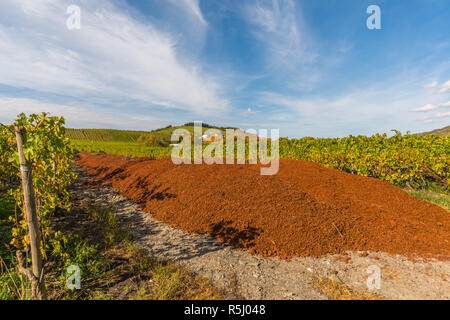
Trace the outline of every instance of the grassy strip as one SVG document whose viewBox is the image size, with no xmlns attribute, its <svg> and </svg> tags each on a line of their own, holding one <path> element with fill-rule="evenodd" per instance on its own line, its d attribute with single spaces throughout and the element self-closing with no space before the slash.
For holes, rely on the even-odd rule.
<svg viewBox="0 0 450 320">
<path fill-rule="evenodd" d="M 171 148 L 167 147 L 157 147 L 147 146 L 141 143 L 137 142 L 109 141 L 91 141 L 71 139 L 71 143 L 75 150 L 79 152 L 87 151 L 94 152 L 105 152 L 103 153 L 118 155 L 130 157 L 151 157 L 155 159 L 170 158 L 171 154 Z"/>
<path fill-rule="evenodd" d="M 418 198 L 419 199 L 430 202 L 442 207 L 443 208 L 450 211 L 450 196 L 440 193 L 435 192 L 430 190 L 426 190 L 412 191 L 407 190 L 408 193 L 413 196 Z"/>
<path fill-rule="evenodd" d="M 136 246 L 130 233 L 121 227 L 116 219 L 113 208 L 103 208 L 90 205 L 82 208 L 74 208 L 70 213 L 59 209 L 54 215 L 54 228 L 58 233 L 58 243 L 45 267 L 46 275 L 46 284 L 50 299 L 78 299 L 82 300 L 125 299 L 161 299 L 165 300 L 182 299 L 219 299 L 221 294 L 208 280 L 200 278 L 172 263 L 157 260 L 151 257 L 143 250 Z M 23 276 L 17 272 L 14 255 L 6 248 L 2 252 L 0 283 L 0 300 L 29 298 L 28 284 Z M 81 290 L 67 290 L 67 268 L 72 265 L 77 265 L 81 270 Z M 6 226 L 2 235 L 2 242 L 9 240 L 6 230 L 10 230 L 10 226 Z M 10 210 L 2 210 L 2 227 L 6 217 L 11 214 Z M 1 208 L 11 208 L 2 205 Z"/>
<path fill-rule="evenodd" d="M 57 299 L 202 299 L 218 299 L 221 295 L 207 280 L 196 277 L 187 271 L 174 264 L 157 260 L 147 255 L 145 251 L 136 246 L 130 233 L 121 227 L 115 217 L 113 208 L 99 208 L 91 205 L 84 209 L 58 215 L 56 222 L 67 237 L 63 244 L 63 252 L 68 254 L 63 264 L 59 261 L 50 270 L 48 284 L 52 298 Z M 81 270 L 81 290 L 70 291 L 66 287 L 67 274 L 65 272 L 70 265 L 78 265 Z"/>
</svg>

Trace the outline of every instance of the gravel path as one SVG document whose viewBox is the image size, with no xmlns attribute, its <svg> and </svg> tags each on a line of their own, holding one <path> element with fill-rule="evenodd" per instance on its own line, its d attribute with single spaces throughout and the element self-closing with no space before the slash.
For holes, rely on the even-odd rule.
<svg viewBox="0 0 450 320">
<path fill-rule="evenodd" d="M 97 205 L 114 206 L 117 215 L 122 223 L 131 230 L 138 244 L 148 250 L 149 254 L 157 258 L 173 261 L 201 276 L 211 279 L 215 285 L 222 289 L 228 294 L 227 298 L 260 299 L 328 299 L 327 295 L 314 287 L 319 278 L 330 279 L 345 284 L 350 288 L 367 291 L 368 267 L 375 266 L 381 269 L 380 289 L 375 289 L 373 292 L 389 299 L 450 299 L 450 263 L 439 261 L 410 261 L 404 257 L 372 252 L 363 253 L 349 252 L 344 256 L 330 255 L 319 258 L 294 258 L 290 260 L 280 260 L 276 258 L 264 258 L 227 246 L 223 246 L 207 235 L 192 235 L 155 220 L 150 213 L 143 212 L 135 203 L 121 196 L 118 192 L 104 187 L 86 188 L 81 183 L 90 179 L 83 171 L 79 170 L 80 176 L 74 188 L 75 197 L 81 201 L 95 202 Z"/>
</svg>

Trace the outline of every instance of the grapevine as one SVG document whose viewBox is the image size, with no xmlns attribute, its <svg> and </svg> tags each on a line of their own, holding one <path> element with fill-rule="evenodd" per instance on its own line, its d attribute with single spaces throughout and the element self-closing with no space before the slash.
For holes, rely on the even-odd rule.
<svg viewBox="0 0 450 320">
<path fill-rule="evenodd" d="M 45 261 L 48 251 L 55 249 L 59 235 L 51 229 L 51 217 L 54 211 L 59 206 L 70 210 L 70 195 L 67 189 L 76 179 L 74 171 L 73 151 L 68 139 L 65 137 L 64 118 L 51 117 L 44 113 L 39 115 L 33 114 L 28 117 L 22 113 L 16 117 L 15 122 L 9 127 L 3 128 L 0 140 L 0 147 L 3 152 L 0 159 L 0 177 L 4 180 L 12 176 L 20 179 L 19 163 L 15 141 L 10 129 L 16 124 L 26 133 L 24 151 L 27 161 L 31 164 L 34 190 L 35 188 L 36 203 L 41 239 L 41 251 Z M 12 232 L 13 238 L 10 244 L 18 250 L 26 250 L 29 243 L 25 215 L 23 193 L 22 187 L 9 190 L 16 202 L 16 214 L 10 218 L 14 225 Z"/>
<path fill-rule="evenodd" d="M 424 136 L 405 134 L 395 131 L 395 136 L 389 137 L 385 134 L 377 134 L 371 137 L 361 136 L 353 136 L 342 138 L 320 139 L 307 138 L 299 139 L 280 139 L 280 158 L 286 158 L 316 162 L 325 166 L 364 176 L 374 177 L 401 187 L 409 186 L 417 189 L 426 187 L 431 181 L 443 186 L 444 191 L 450 191 L 450 138 L 433 135 Z"/>
</svg>

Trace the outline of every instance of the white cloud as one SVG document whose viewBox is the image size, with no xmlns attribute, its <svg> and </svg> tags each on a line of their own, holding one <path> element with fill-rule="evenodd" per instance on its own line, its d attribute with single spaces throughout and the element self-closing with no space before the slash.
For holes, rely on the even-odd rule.
<svg viewBox="0 0 450 320">
<path fill-rule="evenodd" d="M 424 86 L 418 81 L 415 86 L 398 79 L 394 79 L 388 83 L 379 84 L 369 87 L 356 87 L 350 92 L 337 93 L 336 95 L 296 95 L 290 96 L 272 92 L 261 92 L 258 97 L 258 103 L 262 113 L 254 118 L 259 121 L 270 122 L 270 127 L 276 127 L 283 123 L 282 136 L 316 136 L 325 137 L 346 136 L 350 134 L 364 134 L 369 135 L 379 132 L 389 133 L 391 129 L 396 129 L 402 132 L 411 131 L 424 131 L 423 128 L 417 127 L 416 121 L 423 121 L 428 118 L 434 118 L 436 123 L 443 120 L 435 119 L 431 114 L 423 113 L 429 117 L 418 118 L 416 113 L 408 112 L 414 104 L 426 101 L 431 101 L 433 106 L 437 106 L 440 102 L 432 100 L 439 97 L 430 92 L 426 94 L 417 89 Z"/>
<path fill-rule="evenodd" d="M 440 112 L 429 116 L 418 120 L 421 120 L 426 123 L 436 122 L 434 121 L 437 120 L 445 118 L 450 117 L 450 111 L 445 111 L 447 112 Z"/>
<path fill-rule="evenodd" d="M 354 121 L 354 119 L 364 119 L 375 114 L 383 114 L 396 113 L 392 106 L 399 103 L 393 99 L 390 106 L 384 102 L 374 98 L 380 95 L 380 90 L 373 89 L 355 90 L 351 92 L 333 97 L 311 97 L 307 98 L 286 96 L 269 92 L 262 93 L 261 98 L 268 104 L 285 108 L 291 113 L 286 116 L 291 118 L 306 119 L 313 119 L 323 121 L 332 120 L 344 119 L 349 122 Z M 321 117 L 317 117 L 320 113 Z"/>
<path fill-rule="evenodd" d="M 438 86 L 438 82 L 436 81 L 434 81 L 425 86 L 425 88 L 434 88 Z"/>
<path fill-rule="evenodd" d="M 148 130 L 162 124 L 161 120 L 152 118 L 139 119 L 129 116 L 125 113 L 116 113 L 109 111 L 103 111 L 91 108 L 43 102 L 32 99 L 22 98 L 0 98 L 0 122 L 5 123 L 11 123 L 19 113 L 24 113 L 28 115 L 35 113 L 39 114 L 43 112 L 47 112 L 54 116 L 62 116 L 65 118 L 67 127 L 89 128 L 107 128 L 128 129 L 133 128 L 139 130 Z"/>
<path fill-rule="evenodd" d="M 450 117 L 450 112 L 441 112 L 443 113 L 438 113 L 434 116 L 437 118 L 439 118 Z"/>
<path fill-rule="evenodd" d="M 450 80 L 446 82 L 441 86 L 441 87 L 439 91 L 439 93 L 445 93 L 450 92 Z"/>
<path fill-rule="evenodd" d="M 421 107 L 418 107 L 409 111 L 413 112 L 426 112 L 434 110 L 438 108 L 438 107 L 432 104 L 427 104 Z"/>
<path fill-rule="evenodd" d="M 192 61 L 185 60 L 177 53 L 177 43 L 171 35 L 162 32 L 153 26 L 141 23 L 126 14 L 126 10 L 120 10 L 115 2 L 103 0 L 95 1 L 81 1 L 81 30 L 66 30 L 66 8 L 73 1 L 25 0 L 3 0 L 0 4 L 0 70 L 2 70 L 1 84 L 32 89 L 40 92 L 70 96 L 94 97 L 111 104 L 130 99 L 149 104 L 153 101 L 162 101 L 179 109 L 200 113 L 215 113 L 229 110 L 228 102 L 222 95 L 221 88 L 214 77 L 203 72 L 200 65 Z M 186 5 L 190 5 L 195 12 L 195 6 L 199 1 L 186 1 Z"/>
<path fill-rule="evenodd" d="M 447 101 L 449 102 L 439 104 L 439 107 L 450 107 L 450 101 Z"/>
<path fill-rule="evenodd" d="M 365 133 L 369 134 L 382 131 L 386 132 L 392 128 L 388 128 L 375 127 L 376 121 L 373 120 L 382 117 L 385 119 L 383 125 L 388 126 L 395 121 L 397 105 L 402 104 L 396 101 L 390 106 L 375 99 L 379 95 L 379 91 L 363 91 L 357 90 L 350 93 L 338 96 L 325 98 L 321 97 L 309 97 L 305 98 L 292 96 L 287 96 L 271 92 L 265 92 L 260 95 L 261 100 L 260 104 L 270 110 L 269 114 L 264 113 L 264 120 L 273 122 L 272 127 L 277 125 L 280 121 L 285 123 L 283 132 L 280 135 L 292 135 L 311 136 L 344 136 L 357 133 L 361 134 Z M 364 128 L 360 128 L 356 132 L 355 123 L 357 126 L 361 123 L 365 123 Z M 371 123 L 375 125 L 367 125 Z"/>
</svg>

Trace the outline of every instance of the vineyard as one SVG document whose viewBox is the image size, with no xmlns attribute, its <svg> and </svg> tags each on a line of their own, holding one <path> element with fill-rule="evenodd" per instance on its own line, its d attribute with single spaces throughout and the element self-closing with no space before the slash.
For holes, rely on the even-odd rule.
<svg viewBox="0 0 450 320">
<path fill-rule="evenodd" d="M 416 189 L 422 188 L 433 183 L 441 185 L 443 190 L 450 190 L 450 138 L 433 135 L 424 136 L 414 135 L 402 135 L 397 131 L 394 136 L 388 138 L 386 134 L 369 137 L 362 136 L 330 139 L 318 139 L 306 138 L 295 140 L 283 139 L 280 143 L 280 158 L 285 158 L 315 162 L 325 166 L 345 171 L 350 173 L 368 177 L 374 177 L 401 187 L 407 186 Z"/>
<path fill-rule="evenodd" d="M 100 247 L 82 240 L 89 234 L 71 236 L 57 224 L 61 212 L 71 219 L 71 225 L 78 225 L 80 214 L 69 215 L 75 199 L 72 188 L 77 180 L 77 165 L 95 178 L 81 188 L 93 188 L 100 184 L 107 183 L 135 202 L 146 212 L 150 212 L 159 220 L 190 233 L 208 234 L 220 242 L 263 256 L 275 256 L 285 260 L 295 256 L 321 257 L 328 254 L 341 254 L 349 250 L 371 250 L 410 256 L 436 257 L 443 260 L 448 259 L 447 233 L 448 229 L 448 211 L 410 196 L 398 187 L 413 191 L 432 188 L 440 193 L 439 199 L 447 199 L 450 188 L 450 138 L 436 135 L 403 135 L 397 131 L 393 136 L 381 135 L 323 139 L 307 138 L 279 140 L 280 168 L 278 175 L 264 178 L 250 165 L 175 166 L 169 159 L 171 154 L 170 137 L 173 130 L 181 127 L 193 133 L 193 126 L 169 127 L 149 132 L 97 129 L 65 129 L 64 119 L 43 114 L 29 116 L 19 115 L 13 124 L 0 126 L 0 180 L 1 186 L 0 237 L 5 246 L 1 251 L 0 298 L 47 298 L 47 289 L 61 288 L 67 277 L 53 278 L 46 284 L 43 270 L 50 264 L 63 270 L 73 263 L 82 264 L 82 273 L 94 282 L 107 274 L 108 265 L 95 258 Z M 130 236 L 118 226 L 112 211 L 88 207 L 89 219 L 105 229 L 102 248 L 121 247 L 129 245 Z M 184 281 L 197 281 L 171 266 L 171 271 L 182 275 Z M 146 277 L 153 277 L 160 266 L 152 264 Z M 196 202 L 191 204 L 192 192 L 196 194 Z M 16 289 L 19 282 L 26 289 Z M 96 243 L 99 239 L 92 238 L 90 243 Z"/>
<path fill-rule="evenodd" d="M 70 140 L 71 144 L 75 150 L 82 151 L 103 152 L 111 154 L 116 154 L 126 156 L 141 157 L 148 156 L 158 158 L 170 157 L 170 151 L 166 148 L 146 144 L 146 136 L 149 132 L 137 131 L 127 131 L 103 129 L 67 129 L 66 135 Z"/>
<path fill-rule="evenodd" d="M 171 152 L 170 144 L 172 143 L 171 138 L 172 132 L 176 129 L 184 129 L 193 134 L 193 124 L 174 127 L 170 126 L 166 128 L 157 129 L 150 132 L 140 131 L 128 131 L 105 129 L 67 129 L 67 136 L 70 140 L 74 148 L 79 151 L 101 152 L 131 157 L 150 157 L 156 159 L 170 158 Z M 207 125 L 202 128 L 203 133 L 212 126 Z M 223 127 L 218 130 L 220 130 L 224 133 Z"/>
</svg>

